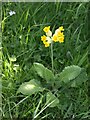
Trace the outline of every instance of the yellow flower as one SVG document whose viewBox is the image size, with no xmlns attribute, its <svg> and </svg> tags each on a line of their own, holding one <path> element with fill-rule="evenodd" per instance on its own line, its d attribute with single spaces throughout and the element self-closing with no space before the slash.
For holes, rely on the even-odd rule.
<svg viewBox="0 0 90 120">
<path fill-rule="evenodd" d="M 55 33 L 52 38 L 53 41 L 56 42 L 58 41 L 58 37 Z"/>
<path fill-rule="evenodd" d="M 45 46 L 45 47 L 49 47 L 50 45 L 51 44 L 53 43 L 51 42 L 58 42 L 63 43 L 64 41 L 64 32 L 63 34 L 64 29 L 63 26 L 62 26 L 55 30 L 55 32 L 52 36 L 52 31 L 50 31 L 50 26 L 48 26 L 44 28 L 43 31 L 47 34 L 42 36 L 41 35 L 41 40 L 42 40 Z"/>
<path fill-rule="evenodd" d="M 43 42 L 45 46 L 45 47 L 49 47 L 50 45 L 51 44 L 47 42 Z"/>
<path fill-rule="evenodd" d="M 65 42 L 64 41 L 64 36 L 60 37 L 59 36 L 58 41 L 61 43 Z"/>
<path fill-rule="evenodd" d="M 64 36 L 63 31 L 58 37 L 58 41 L 61 43 L 64 42 Z"/>
<path fill-rule="evenodd" d="M 50 29 L 50 26 L 46 27 L 42 30 L 47 33 Z"/>
<path fill-rule="evenodd" d="M 63 35 L 62 34 L 60 30 L 57 34 L 59 36 Z"/>
<path fill-rule="evenodd" d="M 46 41 L 46 36 L 44 35 L 40 37 L 42 38 L 41 39 L 42 41 Z"/>
<path fill-rule="evenodd" d="M 64 36 L 63 32 L 61 32 L 58 28 L 55 32 L 55 33 L 52 38 L 52 40 L 55 42 L 59 42 L 57 41 L 61 42 L 59 43 L 64 42 Z"/>
<path fill-rule="evenodd" d="M 60 32 L 61 31 L 64 31 L 64 29 L 62 25 L 61 27 L 59 27 Z"/>
<path fill-rule="evenodd" d="M 59 37 L 64 37 L 64 36 L 63 32 L 59 33 L 58 34 Z"/>
<path fill-rule="evenodd" d="M 43 44 L 47 43 L 45 42 L 47 41 L 43 41 Z"/>
</svg>

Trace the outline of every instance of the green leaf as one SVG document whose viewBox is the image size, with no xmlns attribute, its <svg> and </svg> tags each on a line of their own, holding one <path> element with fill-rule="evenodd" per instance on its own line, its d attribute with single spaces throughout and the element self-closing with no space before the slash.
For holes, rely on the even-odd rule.
<svg viewBox="0 0 90 120">
<path fill-rule="evenodd" d="M 57 76 L 59 77 L 55 76 L 57 77 L 56 83 L 56 87 L 57 86 L 59 86 L 62 82 L 67 83 L 71 82 L 71 87 L 76 87 L 80 86 L 83 82 L 87 80 L 87 75 L 85 69 L 82 68 L 78 66 L 73 65 L 71 66 L 65 67 L 65 69 Z M 58 85 L 57 84 L 58 82 Z"/>
<path fill-rule="evenodd" d="M 46 95 L 46 99 L 47 103 L 50 102 L 48 103 L 52 102 L 52 104 L 48 107 L 55 107 L 59 104 L 59 100 L 55 95 L 50 92 L 49 91 Z"/>
<path fill-rule="evenodd" d="M 38 63 L 34 63 L 34 68 L 39 76 L 42 78 L 44 78 L 48 83 L 53 81 L 54 80 L 54 76 L 51 70 L 48 69 L 43 66 L 42 64 Z"/>
<path fill-rule="evenodd" d="M 78 66 L 73 65 L 71 66 L 65 67 L 63 71 L 59 74 L 59 80 L 64 82 L 67 83 L 76 78 L 81 72 L 81 68 Z"/>
<path fill-rule="evenodd" d="M 85 69 L 82 68 L 81 72 L 80 73 L 76 79 L 72 81 L 71 86 L 72 87 L 77 87 L 81 85 L 81 84 L 87 80 L 88 80 L 87 74 L 85 70 Z"/>
<path fill-rule="evenodd" d="M 41 87 L 40 82 L 34 79 L 32 80 L 31 80 L 28 82 L 22 83 L 22 86 L 21 84 L 17 92 L 18 94 L 20 92 L 25 95 L 30 95 L 40 92 L 38 91 L 42 91 L 45 90 Z"/>
</svg>

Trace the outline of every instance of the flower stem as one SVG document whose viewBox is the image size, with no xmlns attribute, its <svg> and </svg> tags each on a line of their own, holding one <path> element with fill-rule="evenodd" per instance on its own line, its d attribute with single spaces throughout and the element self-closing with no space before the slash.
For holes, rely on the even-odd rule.
<svg viewBox="0 0 90 120">
<path fill-rule="evenodd" d="M 52 70 L 54 73 L 53 61 L 53 41 L 51 44 L 51 60 L 52 66 Z"/>
</svg>

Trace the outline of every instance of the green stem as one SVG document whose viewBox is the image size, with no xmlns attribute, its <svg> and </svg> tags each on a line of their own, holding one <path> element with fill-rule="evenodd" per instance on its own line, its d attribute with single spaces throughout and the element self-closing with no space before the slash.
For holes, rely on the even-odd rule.
<svg viewBox="0 0 90 120">
<path fill-rule="evenodd" d="M 51 44 L 51 60 L 52 66 L 52 70 L 54 73 L 53 61 L 53 41 Z"/>
</svg>

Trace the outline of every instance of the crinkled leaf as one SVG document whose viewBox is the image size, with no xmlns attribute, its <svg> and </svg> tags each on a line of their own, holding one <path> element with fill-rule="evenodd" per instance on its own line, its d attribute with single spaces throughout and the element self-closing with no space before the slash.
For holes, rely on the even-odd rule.
<svg viewBox="0 0 90 120">
<path fill-rule="evenodd" d="M 52 104 L 48 107 L 55 107 L 59 104 L 59 100 L 55 95 L 50 92 L 48 92 L 46 96 L 46 100 L 48 103 L 52 102 Z"/>
<path fill-rule="evenodd" d="M 76 79 L 72 81 L 71 86 L 72 87 L 77 87 L 81 85 L 81 84 L 87 80 L 88 80 L 87 74 L 85 70 L 85 69 L 82 68 L 81 72 L 80 73 Z"/>
<path fill-rule="evenodd" d="M 55 77 L 54 85 L 57 90 L 58 88 L 62 87 L 63 83 L 64 82 L 60 80 L 58 76 L 58 74 L 56 74 Z"/>
<path fill-rule="evenodd" d="M 31 80 L 28 82 L 22 83 L 22 86 L 21 84 L 17 92 L 19 93 L 20 92 L 25 95 L 30 95 L 40 92 L 38 91 L 43 91 L 43 89 L 40 84 L 40 82 L 34 79 L 32 80 Z"/>
<path fill-rule="evenodd" d="M 77 87 L 83 83 L 83 82 L 87 80 L 87 75 L 85 69 L 82 68 L 78 66 L 73 65 L 71 66 L 65 67 L 65 68 L 60 74 L 56 75 L 56 83 L 55 84 L 58 89 L 61 85 L 63 83 L 61 82 L 67 83 L 71 82 L 71 87 Z"/>
<path fill-rule="evenodd" d="M 48 69 L 41 64 L 39 63 L 34 63 L 34 68 L 39 76 L 43 78 L 48 82 L 52 82 L 54 80 L 54 76 L 51 70 Z"/>
<path fill-rule="evenodd" d="M 59 78 L 61 82 L 62 81 L 66 83 L 67 83 L 76 78 L 77 76 L 78 78 L 78 76 L 81 72 L 81 68 L 78 66 L 73 65 L 71 66 L 65 67 L 65 69 L 59 74 Z"/>
</svg>

